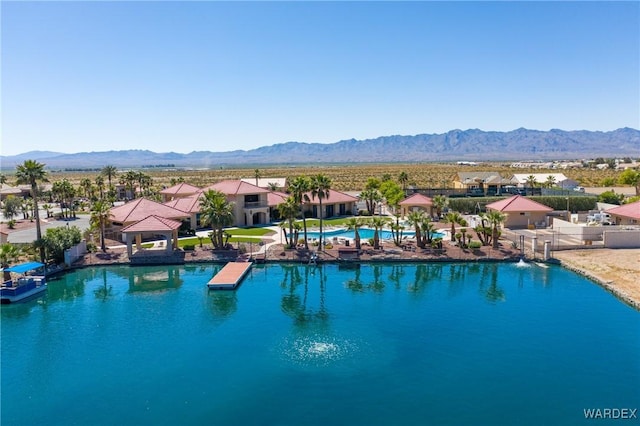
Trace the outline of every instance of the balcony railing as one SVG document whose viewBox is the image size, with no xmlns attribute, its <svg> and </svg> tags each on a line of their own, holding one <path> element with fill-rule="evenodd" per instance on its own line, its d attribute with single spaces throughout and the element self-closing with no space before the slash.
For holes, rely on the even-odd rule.
<svg viewBox="0 0 640 426">
<path fill-rule="evenodd" d="M 246 202 L 244 203 L 244 207 L 245 209 L 256 208 L 266 208 L 268 207 L 268 203 L 266 202 L 259 201 L 257 202 Z"/>
</svg>

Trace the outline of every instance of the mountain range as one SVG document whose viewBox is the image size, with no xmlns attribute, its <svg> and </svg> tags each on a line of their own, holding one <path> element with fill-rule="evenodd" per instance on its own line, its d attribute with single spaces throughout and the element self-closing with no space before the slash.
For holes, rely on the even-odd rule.
<svg viewBox="0 0 640 426">
<path fill-rule="evenodd" d="M 411 136 L 394 135 L 362 140 L 350 139 L 328 144 L 297 142 L 281 143 L 249 150 L 238 150 L 225 152 L 205 151 L 195 151 L 185 154 L 172 152 L 158 153 L 146 150 L 128 150 L 67 154 L 48 151 L 33 151 L 13 156 L 0 156 L 0 168 L 11 169 L 28 159 L 36 160 L 53 169 L 101 168 L 105 165 L 115 165 L 119 167 L 184 167 L 215 168 L 229 166 L 361 163 L 475 161 L 515 161 L 577 159 L 601 157 L 640 157 L 640 131 L 632 128 L 623 128 L 608 132 L 594 131 L 567 131 L 555 129 L 542 131 L 521 128 L 507 132 L 485 131 L 476 129 L 464 130 L 454 130 L 441 134 L 422 134 Z"/>
</svg>

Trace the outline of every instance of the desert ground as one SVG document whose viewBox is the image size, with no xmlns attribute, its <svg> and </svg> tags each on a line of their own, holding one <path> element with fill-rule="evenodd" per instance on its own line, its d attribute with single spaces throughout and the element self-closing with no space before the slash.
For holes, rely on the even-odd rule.
<svg viewBox="0 0 640 426">
<path fill-rule="evenodd" d="M 597 281 L 607 289 L 635 308 L 640 310 L 640 249 L 590 249 L 588 250 L 570 250 L 554 252 L 554 257 L 562 262 L 565 266 Z"/>
</svg>

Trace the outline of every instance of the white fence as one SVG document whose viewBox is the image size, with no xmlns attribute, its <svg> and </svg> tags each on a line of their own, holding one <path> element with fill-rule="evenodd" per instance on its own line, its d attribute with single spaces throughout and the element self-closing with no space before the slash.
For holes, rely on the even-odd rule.
<svg viewBox="0 0 640 426">
<path fill-rule="evenodd" d="M 87 253 L 87 245 L 85 240 L 82 240 L 80 243 L 74 246 L 69 249 L 65 250 L 64 255 L 64 261 L 66 266 L 71 266 L 75 261 L 83 256 Z"/>
</svg>

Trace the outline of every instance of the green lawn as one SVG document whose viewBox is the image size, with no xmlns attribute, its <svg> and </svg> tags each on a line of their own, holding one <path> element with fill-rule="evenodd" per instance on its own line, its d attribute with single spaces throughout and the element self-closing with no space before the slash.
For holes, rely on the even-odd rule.
<svg viewBox="0 0 640 426">
<path fill-rule="evenodd" d="M 246 236 L 234 237 L 233 236 L 229 238 L 229 243 L 239 243 L 237 242 L 246 243 L 259 243 L 261 240 L 261 238 L 255 237 L 248 237 Z M 179 239 L 178 243 L 178 247 L 182 248 L 186 245 L 200 246 L 200 240 L 196 237 L 187 238 Z M 206 236 L 202 241 L 203 245 L 211 245 L 211 240 Z"/>
<path fill-rule="evenodd" d="M 354 217 L 340 217 L 342 218 L 324 219 L 323 222 L 323 226 L 327 225 L 334 226 L 340 226 L 345 225 L 347 221 Z M 306 219 L 307 227 L 319 227 L 320 222 L 319 219 Z"/>
<path fill-rule="evenodd" d="M 258 227 L 248 227 L 246 228 L 233 228 L 227 229 L 224 231 L 233 236 L 237 235 L 248 236 L 262 236 L 274 234 L 276 233 L 271 230 L 266 228 Z"/>
</svg>

